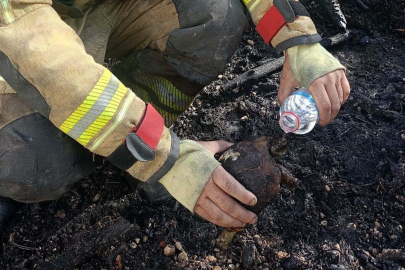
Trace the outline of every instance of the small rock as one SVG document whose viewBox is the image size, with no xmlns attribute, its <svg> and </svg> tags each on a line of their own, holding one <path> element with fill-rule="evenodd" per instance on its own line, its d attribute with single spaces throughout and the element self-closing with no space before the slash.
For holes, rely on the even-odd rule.
<svg viewBox="0 0 405 270">
<path fill-rule="evenodd" d="M 197 106 L 201 106 L 202 104 L 201 100 L 197 99 L 196 100 L 195 102 Z"/>
<path fill-rule="evenodd" d="M 257 93 L 256 95 L 256 92 L 252 92 L 252 96 L 255 97 L 256 97 Z"/>
<path fill-rule="evenodd" d="M 135 238 L 135 241 L 138 245 L 140 242 L 140 238 Z"/>
<path fill-rule="evenodd" d="M 325 190 L 326 192 L 330 192 L 331 190 L 331 188 L 327 185 L 325 185 Z"/>
<path fill-rule="evenodd" d="M 273 107 L 277 106 L 277 101 L 272 101 L 271 104 Z"/>
<path fill-rule="evenodd" d="M 175 255 L 176 250 L 174 246 L 170 245 L 167 245 L 164 249 L 164 255 L 168 257 Z"/>
<path fill-rule="evenodd" d="M 280 260 L 282 260 L 290 257 L 290 256 L 287 252 L 283 251 L 279 251 L 277 252 L 276 253 L 276 257 Z"/>
<path fill-rule="evenodd" d="M 370 37 L 368 36 L 366 36 L 364 37 L 359 41 L 363 44 L 369 44 L 370 42 Z"/>
<path fill-rule="evenodd" d="M 248 121 L 248 116 L 243 116 L 241 119 L 240 117 L 240 121 L 244 122 Z"/>
<path fill-rule="evenodd" d="M 207 257 L 207 260 L 210 262 L 215 262 L 217 259 L 213 256 L 211 255 Z"/>
<path fill-rule="evenodd" d="M 176 249 L 180 251 L 184 251 L 184 250 L 181 243 L 180 242 L 176 242 L 175 245 Z"/>
<path fill-rule="evenodd" d="M 351 230 L 356 230 L 357 228 L 356 224 L 352 223 L 348 223 L 350 224 L 347 224 L 347 228 Z"/>
<path fill-rule="evenodd" d="M 100 194 L 96 194 L 93 198 L 93 202 L 96 202 L 100 200 L 101 196 Z"/>
<path fill-rule="evenodd" d="M 231 91 L 236 94 L 237 93 L 239 92 L 239 88 L 236 88 Z"/>
<path fill-rule="evenodd" d="M 375 248 L 373 248 L 372 251 L 371 251 L 374 256 L 377 256 L 378 252 L 379 251 Z"/>
<path fill-rule="evenodd" d="M 325 217 L 325 213 L 324 215 L 321 211 L 320 216 L 323 220 Z"/>
<path fill-rule="evenodd" d="M 326 228 L 327 224 L 327 222 L 328 221 L 324 220 L 322 221 L 321 221 L 320 225 L 323 226 L 325 226 Z"/>
<path fill-rule="evenodd" d="M 132 249 L 136 249 L 137 248 L 137 244 L 135 242 L 131 242 L 130 245 L 131 250 Z"/>
<path fill-rule="evenodd" d="M 247 43 L 252 46 L 255 44 L 253 40 L 247 40 Z"/>
<path fill-rule="evenodd" d="M 184 252 L 181 252 L 178 256 L 178 261 L 181 262 L 186 262 L 188 261 L 188 257 L 187 253 L 183 251 Z"/>
<path fill-rule="evenodd" d="M 218 75 L 218 79 L 223 79 L 223 75 Z"/>
<path fill-rule="evenodd" d="M 222 267 L 216 266 L 212 269 L 215 270 L 223 270 L 220 268 Z"/>
<path fill-rule="evenodd" d="M 143 242 L 147 242 L 148 238 L 149 237 L 145 236 L 143 238 Z"/>
<path fill-rule="evenodd" d="M 401 137 L 404 141 L 405 139 L 405 134 L 401 134 Z"/>
</svg>

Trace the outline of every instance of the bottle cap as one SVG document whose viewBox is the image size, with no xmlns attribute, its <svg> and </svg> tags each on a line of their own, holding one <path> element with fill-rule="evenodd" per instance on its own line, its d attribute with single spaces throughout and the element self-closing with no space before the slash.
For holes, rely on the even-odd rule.
<svg viewBox="0 0 405 270">
<path fill-rule="evenodd" d="M 283 113 L 282 113 L 279 120 L 280 126 L 286 133 L 292 133 L 298 130 L 300 123 L 298 116 L 292 112 L 288 111 L 287 111 Z"/>
</svg>

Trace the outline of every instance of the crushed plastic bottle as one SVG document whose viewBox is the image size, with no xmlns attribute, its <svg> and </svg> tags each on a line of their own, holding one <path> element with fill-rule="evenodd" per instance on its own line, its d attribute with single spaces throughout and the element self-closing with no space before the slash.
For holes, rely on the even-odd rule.
<svg viewBox="0 0 405 270">
<path fill-rule="evenodd" d="M 310 93 L 304 88 L 300 88 L 295 91 L 288 97 L 284 101 L 280 109 L 280 119 L 279 123 L 281 128 L 287 133 L 305 134 L 311 131 L 317 123 L 319 119 L 319 113 L 315 103 Z"/>
</svg>

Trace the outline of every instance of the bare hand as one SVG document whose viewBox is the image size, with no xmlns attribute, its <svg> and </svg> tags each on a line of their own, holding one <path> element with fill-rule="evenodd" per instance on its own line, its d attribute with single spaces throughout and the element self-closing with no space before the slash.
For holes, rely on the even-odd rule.
<svg viewBox="0 0 405 270">
<path fill-rule="evenodd" d="M 319 125 L 324 126 L 332 122 L 338 113 L 341 107 L 347 100 L 351 90 L 350 85 L 343 70 L 336 70 L 336 71 L 329 73 L 322 77 L 317 79 L 310 85 L 308 90 L 311 94 L 317 106 L 319 113 Z M 299 87 L 297 82 L 294 78 L 291 69 L 288 54 L 286 53 L 278 95 L 278 101 L 281 105 L 287 96 L 288 97 L 292 93 L 294 88 Z"/>
<path fill-rule="evenodd" d="M 245 227 L 248 223 L 255 224 L 258 218 L 254 213 L 247 210 L 234 199 L 236 199 L 245 204 L 253 206 L 257 203 L 257 199 L 254 194 L 247 190 L 221 166 L 220 166 L 215 169 L 206 185 L 197 202 L 193 211 L 205 219 L 213 223 L 226 228 L 237 227 Z M 223 141 L 213 141 L 209 142 L 198 142 L 208 149 L 211 153 L 216 154 L 223 152 L 233 144 Z"/>
</svg>

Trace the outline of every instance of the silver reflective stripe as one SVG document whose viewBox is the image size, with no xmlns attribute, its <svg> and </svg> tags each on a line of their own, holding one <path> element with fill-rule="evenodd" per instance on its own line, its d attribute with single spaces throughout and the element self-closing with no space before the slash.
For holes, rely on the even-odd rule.
<svg viewBox="0 0 405 270">
<path fill-rule="evenodd" d="M 119 81 L 115 76 L 111 76 L 110 80 L 108 84 L 100 96 L 92 107 L 76 124 L 69 132 L 68 135 L 72 137 L 73 139 L 77 140 L 92 124 L 94 125 L 95 120 L 104 112 L 107 107 L 108 103 L 115 101 L 111 101 L 117 90 L 119 86 Z M 116 106 L 120 106 L 117 103 Z"/>
</svg>

